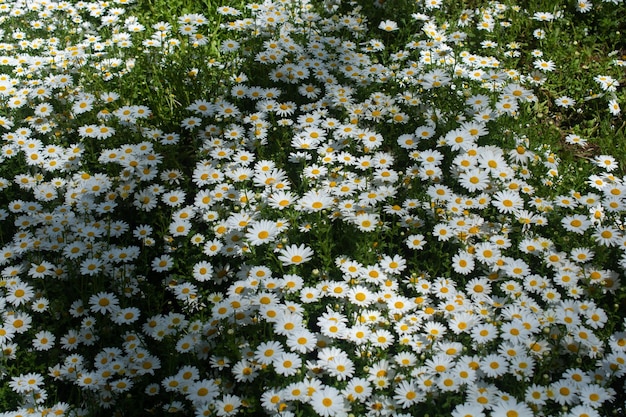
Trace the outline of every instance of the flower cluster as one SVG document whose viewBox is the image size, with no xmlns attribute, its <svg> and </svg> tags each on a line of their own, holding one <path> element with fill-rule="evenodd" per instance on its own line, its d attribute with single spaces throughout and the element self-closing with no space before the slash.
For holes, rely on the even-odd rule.
<svg viewBox="0 0 626 417">
<path fill-rule="evenodd" d="M 626 323 L 620 313 L 624 302 L 626 177 L 613 155 L 593 153 L 581 178 L 552 147 L 533 136 L 542 87 L 550 84 L 557 65 L 539 49 L 524 51 L 514 39 L 504 46 L 512 19 L 520 18 L 533 27 L 533 46 L 550 35 L 551 24 L 569 16 L 573 10 L 532 11 L 493 1 L 467 11 L 441 1 L 415 2 L 404 21 L 367 19 L 388 12 L 382 3 L 363 8 L 299 1 L 216 7 L 215 21 L 195 12 L 156 22 L 132 15 L 135 5 L 128 1 L 71 3 L 38 0 L 0 4 L 2 71 L 0 75 L 1 130 L 0 334 L 2 379 L 9 382 L 0 399 L 17 411 L 1 414 L 90 416 L 113 412 L 216 416 L 243 414 L 345 416 L 410 416 L 419 412 L 460 416 L 599 416 L 610 407 L 624 411 L 623 385 L 626 372 Z M 608 100 L 607 121 L 620 119 L 620 80 L 606 73 L 593 78 Z M 583 97 L 555 97 L 556 111 L 575 112 L 600 94 Z M 585 150 L 589 140 L 568 131 L 564 143 Z M 578 2 L 577 12 L 593 13 L 590 2 Z M 625 62 L 615 59 L 611 66 L 618 74 Z"/>
</svg>

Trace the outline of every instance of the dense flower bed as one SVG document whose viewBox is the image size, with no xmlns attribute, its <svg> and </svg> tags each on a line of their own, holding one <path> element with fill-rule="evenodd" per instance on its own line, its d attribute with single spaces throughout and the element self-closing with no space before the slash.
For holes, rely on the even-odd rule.
<svg viewBox="0 0 626 417">
<path fill-rule="evenodd" d="M 160 22 L 134 13 L 132 1 L 75 3 L 35 0 L 0 2 L 0 30 L 1 232 L 0 330 L 3 416 L 58 415 L 177 415 L 372 416 L 448 415 L 459 416 L 594 416 L 625 412 L 623 393 L 626 368 L 625 296 L 626 240 L 623 224 L 626 183 L 615 157 L 601 153 L 591 154 L 587 172 L 563 170 L 559 155 L 540 138 L 538 91 L 557 69 L 547 50 L 527 50 L 515 40 L 503 42 L 515 18 L 529 26 L 528 42 L 550 36 L 551 24 L 596 10 L 590 1 L 533 14 L 511 3 L 485 2 L 473 9 L 437 0 L 402 5 L 414 12 L 391 20 L 367 20 L 394 5 L 313 4 L 287 1 L 217 7 L 214 17 L 188 12 Z M 601 117 L 619 126 L 621 93 L 618 76 L 595 73 L 590 95 L 555 98 L 560 109 L 584 112 L 588 102 L 599 103 Z M 565 143 L 584 150 L 588 139 L 572 131 L 563 133 Z M 614 74 L 623 71 L 624 61 L 614 58 Z M 522 60 L 531 61 L 534 71 L 522 72 Z M 623 1 L 596 3 L 623 8 Z"/>
</svg>

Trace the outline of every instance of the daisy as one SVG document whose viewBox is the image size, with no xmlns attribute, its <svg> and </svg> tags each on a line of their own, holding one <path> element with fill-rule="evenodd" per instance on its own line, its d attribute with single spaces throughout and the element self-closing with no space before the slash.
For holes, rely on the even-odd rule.
<svg viewBox="0 0 626 417">
<path fill-rule="evenodd" d="M 492 377 L 497 377 L 503 375 L 507 372 L 508 368 L 508 364 L 504 357 L 497 354 L 488 354 L 481 359 L 480 364 L 480 368 L 487 376 Z"/>
<path fill-rule="evenodd" d="M 96 131 L 94 135 L 95 138 L 100 139 L 105 139 L 109 138 L 115 134 L 115 129 L 111 127 L 103 125 L 99 125 L 96 129 Z"/>
<path fill-rule="evenodd" d="M 384 329 L 380 329 L 373 331 L 370 335 L 370 341 L 372 345 L 379 348 L 384 349 L 388 348 L 393 343 L 395 339 L 392 333 Z"/>
<path fill-rule="evenodd" d="M 16 332 L 16 329 L 11 326 L 7 323 L 0 325 L 0 344 L 5 345 L 9 343 L 13 338 Z"/>
<path fill-rule="evenodd" d="M 38 312 L 43 312 L 47 311 L 50 305 L 50 301 L 46 298 L 43 297 L 39 297 L 32 302 L 31 307 L 33 311 Z"/>
<path fill-rule="evenodd" d="M 428 371 L 436 374 L 440 374 L 446 371 L 451 369 L 453 366 L 453 358 L 443 353 L 439 353 L 434 356 L 430 359 L 426 360 L 424 364 Z"/>
<path fill-rule="evenodd" d="M 355 368 L 353 362 L 349 359 L 347 355 L 342 353 L 343 354 L 333 355 L 329 360 L 320 360 L 323 365 L 325 370 L 330 376 L 335 378 L 340 381 L 343 381 L 353 376 Z"/>
<path fill-rule="evenodd" d="M 213 274 L 213 268 L 212 264 L 206 261 L 202 261 L 195 264 L 193 268 L 193 278 L 201 282 L 207 281 L 211 279 Z"/>
<path fill-rule="evenodd" d="M 478 344 L 482 344 L 487 343 L 495 339 L 498 335 L 498 328 L 494 325 L 490 323 L 480 323 L 471 329 L 471 335 L 473 340 Z"/>
<path fill-rule="evenodd" d="M 530 407 L 523 402 L 519 402 L 514 399 L 509 399 L 507 400 L 501 400 L 495 403 L 495 404 L 491 410 L 491 415 L 496 416 L 505 416 L 528 417 L 533 417 L 534 413 Z"/>
<path fill-rule="evenodd" d="M 17 283 L 8 286 L 5 296 L 7 302 L 15 306 L 23 305 L 35 296 L 35 294 L 31 286 L 25 283 L 21 282 L 15 282 Z"/>
<path fill-rule="evenodd" d="M 349 289 L 346 295 L 347 300 L 354 304 L 358 306 L 365 307 L 371 304 L 376 301 L 375 294 L 371 292 L 368 288 L 363 286 L 358 285 Z"/>
<path fill-rule="evenodd" d="M 298 265 L 305 262 L 309 261 L 313 257 L 314 253 L 307 245 L 302 244 L 298 246 L 294 245 L 290 245 L 280 250 L 278 258 L 285 266 L 292 265 Z"/>
<path fill-rule="evenodd" d="M 472 384 L 476 379 L 477 375 L 477 371 L 480 367 L 479 360 L 478 356 L 461 356 L 455 363 L 451 371 L 454 372 L 459 380 L 464 383 L 468 383 Z"/>
<path fill-rule="evenodd" d="M 173 265 L 174 259 L 169 255 L 165 254 L 160 256 L 153 259 L 151 264 L 152 268 L 156 272 L 162 272 L 170 270 Z"/>
<path fill-rule="evenodd" d="M 310 403 L 316 413 L 323 417 L 344 417 L 348 415 L 349 408 L 348 408 L 342 395 L 336 388 L 329 386 L 324 386 L 312 393 Z"/>
<path fill-rule="evenodd" d="M 185 193 L 181 190 L 175 190 L 162 194 L 161 198 L 163 202 L 167 205 L 171 207 L 175 207 L 180 205 L 184 203 L 185 197 Z"/>
<path fill-rule="evenodd" d="M 113 320 L 118 324 L 127 324 L 132 323 L 138 320 L 140 316 L 140 310 L 135 307 L 129 307 L 120 309 L 115 312 Z"/>
<path fill-rule="evenodd" d="M 367 282 L 380 285 L 384 281 L 387 276 L 382 269 L 376 265 L 370 265 L 361 269 L 362 274 L 361 275 Z"/>
<path fill-rule="evenodd" d="M 609 246 L 609 247 L 618 245 L 621 240 L 621 235 L 620 231 L 616 228 L 612 226 L 600 226 L 595 229 L 592 235 L 596 242 L 604 246 Z"/>
<path fill-rule="evenodd" d="M 186 394 L 187 398 L 195 404 L 200 404 L 209 402 L 213 402 L 219 393 L 219 388 L 215 381 L 211 379 L 202 379 L 194 382 L 187 387 Z"/>
<path fill-rule="evenodd" d="M 577 405 L 571 408 L 567 413 L 568 414 L 563 414 L 563 417 L 599 417 L 601 416 L 596 409 L 589 405 L 581 404 L 582 405 Z M 587 10 L 591 9 L 592 4 L 585 0 L 579 0 L 577 4 L 579 8 L 582 4 L 583 5 L 589 8 Z"/>
<path fill-rule="evenodd" d="M 287 336 L 291 332 L 303 328 L 302 321 L 303 323 L 303 319 L 301 315 L 287 310 L 282 310 L 274 321 L 274 331 L 278 334 Z"/>
<path fill-rule="evenodd" d="M 619 87 L 619 82 L 612 77 L 611 76 L 603 75 L 598 75 L 594 77 L 594 80 L 601 85 L 601 88 L 605 91 L 613 92 L 616 91 L 616 87 Z"/>
<path fill-rule="evenodd" d="M 104 314 L 113 312 L 118 308 L 119 304 L 118 298 L 112 293 L 100 292 L 89 297 L 90 310 L 93 312 L 98 312 Z"/>
<path fill-rule="evenodd" d="M 416 355 L 410 352 L 401 352 L 394 356 L 394 360 L 399 366 L 404 367 L 410 367 L 414 366 L 418 359 Z"/>
<path fill-rule="evenodd" d="M 555 104 L 560 107 L 567 108 L 574 106 L 577 103 L 573 99 L 567 96 L 561 96 L 555 100 Z"/>
<path fill-rule="evenodd" d="M 377 214 L 371 213 L 360 213 L 353 217 L 352 220 L 357 227 L 361 231 L 368 232 L 376 230 L 379 224 L 379 219 Z"/>
<path fill-rule="evenodd" d="M 90 138 L 95 138 L 97 135 L 98 130 L 98 126 L 94 124 L 89 124 L 91 125 L 86 125 L 79 127 L 78 132 L 81 137 Z"/>
<path fill-rule="evenodd" d="M 370 383 L 366 379 L 358 377 L 354 377 L 348 382 L 346 386 L 342 391 L 342 393 L 347 400 L 352 402 L 355 401 L 362 401 L 370 397 L 372 390 Z"/>
<path fill-rule="evenodd" d="M 153 193 L 153 191 L 147 189 L 135 193 L 134 200 L 133 204 L 141 210 L 148 212 L 155 208 L 157 204 L 157 195 Z"/>
<path fill-rule="evenodd" d="M 133 387 L 133 383 L 131 379 L 126 377 L 118 379 L 111 383 L 111 390 L 116 393 L 121 393 L 125 392 L 129 390 Z"/>
<path fill-rule="evenodd" d="M 320 328 L 320 332 L 325 336 L 332 338 L 344 338 L 347 330 L 346 319 L 341 316 L 337 316 L 333 315 L 333 312 L 329 311 L 317 319 L 317 323 Z"/>
<path fill-rule="evenodd" d="M 617 116 L 620 115 L 621 111 L 620 105 L 618 100 L 614 98 L 614 99 L 609 100 L 608 105 L 609 111 L 613 116 Z"/>
<path fill-rule="evenodd" d="M 384 20 L 386 21 L 381 21 L 378 27 L 380 29 L 387 32 L 392 32 L 398 30 L 398 26 L 396 22 L 394 21 L 388 20 Z"/>
<path fill-rule="evenodd" d="M 618 165 L 616 160 L 613 156 L 609 155 L 599 155 L 594 157 L 593 162 L 599 167 L 604 169 L 608 172 L 610 172 L 618 168 Z"/>
<path fill-rule="evenodd" d="M 252 223 L 247 230 L 247 231 L 245 236 L 251 246 L 256 246 L 273 241 L 278 233 L 278 229 L 276 226 L 275 222 L 268 220 L 260 220 Z"/>
<path fill-rule="evenodd" d="M 304 279 L 300 276 L 293 274 L 285 274 L 279 284 L 277 284 L 277 288 L 280 288 L 283 292 L 288 293 L 293 293 L 298 291 L 302 288 L 304 283 Z M 266 288 L 268 288 L 268 283 L 266 283 Z"/>
<path fill-rule="evenodd" d="M 11 377 L 11 380 L 8 384 L 11 389 L 18 394 L 41 390 L 40 385 L 44 382 L 43 378 L 40 374 L 36 373 L 30 373 L 26 374 L 21 374 L 16 377 Z"/>
<path fill-rule="evenodd" d="M 589 326 L 595 329 L 602 328 L 605 324 L 608 318 L 604 310 L 598 308 L 594 308 L 589 310 L 586 310 L 584 314 L 586 322 Z"/>
<path fill-rule="evenodd" d="M 500 330 L 500 335 L 502 339 L 507 341 L 518 342 L 528 337 L 530 332 L 524 325 L 520 319 L 516 319 L 512 321 L 502 324 Z"/>
<path fill-rule="evenodd" d="M 320 289 L 313 287 L 303 287 L 300 293 L 300 300 L 304 303 L 313 303 L 319 301 L 320 297 L 321 297 L 321 293 Z"/>
<path fill-rule="evenodd" d="M 586 384 L 581 387 L 580 391 L 579 396 L 583 405 L 586 405 L 595 409 L 599 408 L 603 403 L 611 398 L 611 396 L 607 390 L 601 386 L 596 384 Z"/>
<path fill-rule="evenodd" d="M 395 387 L 393 399 L 398 403 L 401 408 L 408 408 L 412 405 L 424 400 L 425 394 L 419 389 L 417 385 L 414 381 L 410 380 L 403 380 Z"/>
<path fill-rule="evenodd" d="M 455 373 L 451 372 L 446 372 L 441 375 L 437 382 L 437 386 L 444 392 L 454 392 L 458 391 L 462 382 Z"/>
<path fill-rule="evenodd" d="M 499 191 L 494 194 L 491 201 L 492 205 L 498 209 L 502 213 L 508 214 L 516 211 L 523 208 L 524 202 L 517 192 L 507 190 Z"/>
<path fill-rule="evenodd" d="M 440 163 L 443 159 L 444 155 L 440 152 L 436 150 L 426 150 L 428 151 L 424 151 L 420 152 L 420 160 L 425 164 L 439 165 Z"/>
<path fill-rule="evenodd" d="M 296 374 L 302 365 L 302 361 L 299 355 L 289 352 L 284 352 L 278 355 L 277 355 L 273 362 L 274 370 L 279 374 L 285 376 L 291 376 Z"/>
<path fill-rule="evenodd" d="M 239 411 L 239 407 L 241 407 L 242 403 L 241 399 L 234 395 L 226 394 L 219 400 L 215 401 L 215 408 L 217 416 L 223 417 L 228 416 L 232 416 L 236 415 Z"/>
<path fill-rule="evenodd" d="M 347 329 L 345 332 L 346 337 L 357 345 L 362 345 L 369 342 L 371 335 L 371 329 L 367 325 L 363 324 L 359 324 Z"/>
<path fill-rule="evenodd" d="M 286 392 L 282 390 L 269 389 L 261 395 L 261 404 L 263 408 L 269 412 L 276 413 L 281 413 L 287 408 L 287 404 L 285 403 L 286 397 Z"/>
<path fill-rule="evenodd" d="M 436 383 L 437 381 L 435 376 L 431 374 L 427 373 L 421 373 L 416 377 L 416 382 L 421 390 L 426 393 L 432 393 L 436 387 Z"/>
<path fill-rule="evenodd" d="M 73 350 L 77 348 L 80 341 L 79 337 L 79 333 L 75 330 L 69 330 L 61 339 L 61 345 L 64 349 L 69 350 Z"/>
<path fill-rule="evenodd" d="M 564 288 L 570 288 L 575 287 L 578 283 L 578 270 L 567 269 L 562 265 L 558 265 L 557 267 L 562 269 L 558 269 L 553 279 L 555 283 Z"/>
<path fill-rule="evenodd" d="M 462 172 L 459 177 L 459 181 L 461 185 L 466 189 L 471 192 L 476 191 L 481 191 L 486 189 L 490 185 L 489 180 L 489 176 L 486 170 L 477 168 L 473 168 Z"/>
<path fill-rule="evenodd" d="M 469 252 L 462 251 L 455 254 L 452 259 L 452 266 L 455 272 L 460 273 L 458 274 L 466 275 L 473 271 L 474 267 L 474 261 L 473 257 Z"/>
<path fill-rule="evenodd" d="M 569 144 L 582 146 L 586 146 L 587 142 L 587 140 L 576 134 L 570 134 L 565 137 L 565 142 Z"/>
<path fill-rule="evenodd" d="M 309 99 L 314 99 L 318 97 L 321 91 L 318 87 L 313 84 L 305 84 L 298 87 L 298 92 L 303 96 Z"/>
<path fill-rule="evenodd" d="M 560 380 L 550 385 L 550 392 L 554 393 L 554 400 L 562 405 L 573 404 L 577 402 L 578 398 L 577 389 L 573 386 L 571 382 L 567 380 Z"/>
<path fill-rule="evenodd" d="M 479 404 L 458 404 L 452 412 L 452 417 L 486 417 L 483 411 L 483 407 Z"/>
<path fill-rule="evenodd" d="M 496 103 L 496 109 L 500 112 L 511 115 L 515 115 L 519 107 L 516 101 L 510 100 L 503 100 Z"/>
<path fill-rule="evenodd" d="M 626 210 L 626 200 L 619 196 L 615 196 L 611 195 L 604 198 L 603 200 L 603 204 L 608 212 L 612 212 L 614 213 L 618 212 L 622 212 Z M 623 187 L 613 189 L 616 191 L 619 190 L 620 195 L 624 195 Z"/>
<path fill-rule="evenodd" d="M 570 216 L 565 216 L 561 221 L 561 225 L 568 231 L 573 232 L 579 234 L 583 234 L 592 224 L 587 216 L 579 215 L 572 215 Z"/>
<path fill-rule="evenodd" d="M 267 342 L 262 342 L 256 349 L 254 359 L 260 363 L 268 365 L 272 363 L 280 354 L 284 353 L 284 348 L 279 342 L 275 341 L 271 341 Z"/>
<path fill-rule="evenodd" d="M 319 164 L 312 164 L 311 166 L 307 166 L 303 171 L 303 173 L 306 178 L 313 179 L 318 179 L 324 176 L 328 173 L 328 169 L 326 167 L 318 165 Z"/>
<path fill-rule="evenodd" d="M 298 330 L 288 333 L 286 343 L 290 350 L 296 352 L 302 353 L 306 353 L 312 351 L 315 347 L 317 342 L 317 338 L 314 333 L 311 332 L 306 329 L 298 329 Z"/>
<path fill-rule="evenodd" d="M 443 223 L 438 223 L 433 229 L 433 230 L 432 234 L 437 237 L 438 241 L 447 241 L 451 239 L 454 235 L 454 233 L 452 229 L 449 224 Z"/>
<path fill-rule="evenodd" d="M 191 230 L 192 224 L 190 221 L 177 219 L 170 223 L 168 227 L 168 232 L 173 236 L 186 236 L 189 232 Z"/>
<path fill-rule="evenodd" d="M 533 384 L 526 388 L 525 401 L 531 404 L 540 405 L 544 405 L 548 397 L 548 389 L 544 386 L 536 384 Z"/>
<path fill-rule="evenodd" d="M 605 211 L 604 207 L 600 204 L 596 205 L 598 206 L 591 207 L 589 210 L 590 220 L 594 225 L 601 225 L 602 222 L 605 218 Z"/>
<path fill-rule="evenodd" d="M 418 142 L 415 136 L 411 134 L 404 134 L 400 136 L 399 136 L 397 140 L 398 145 L 404 149 L 415 149 L 417 146 Z"/>
<path fill-rule="evenodd" d="M 440 338 L 445 334 L 447 330 L 446 326 L 440 323 L 436 322 L 427 322 L 424 326 L 424 332 L 428 338 L 428 339 L 433 340 Z"/>
<path fill-rule="evenodd" d="M 551 72 L 555 70 L 556 66 L 554 62 L 550 60 L 548 60 L 538 59 L 533 62 L 534 67 L 539 70 L 547 72 Z"/>
<path fill-rule="evenodd" d="M 80 270 L 81 274 L 91 276 L 98 275 L 96 274 L 100 273 L 104 266 L 104 262 L 100 259 L 96 258 L 88 258 L 83 260 L 80 264 Z"/>
<path fill-rule="evenodd" d="M 456 314 L 449 319 L 449 327 L 455 334 L 459 334 L 463 333 L 468 332 L 472 329 L 472 327 L 478 323 L 477 318 L 473 316 L 469 313 L 461 312 Z"/>
<path fill-rule="evenodd" d="M 334 202 L 334 198 L 327 193 L 326 191 L 310 190 L 303 195 L 298 202 L 298 209 L 309 212 L 317 212 L 330 207 Z"/>
<path fill-rule="evenodd" d="M 160 384 L 168 391 L 174 391 L 185 386 L 188 390 L 192 383 L 198 381 L 199 377 L 199 373 L 198 369 L 192 366 L 183 366 L 178 370 L 177 374 L 173 376 L 167 377 Z"/>
<path fill-rule="evenodd" d="M 508 165 L 501 150 L 490 147 L 488 148 L 480 148 L 480 152 L 478 158 L 478 162 L 481 168 L 482 168 L 495 175 L 499 171 L 508 168 Z"/>
<path fill-rule="evenodd" d="M 509 261 L 507 261 L 503 268 L 505 273 L 509 276 L 513 278 L 520 278 L 525 276 L 529 274 L 530 270 L 528 265 L 522 260 L 518 259 L 512 259 Z"/>
<path fill-rule="evenodd" d="M 406 269 L 406 260 L 399 255 L 395 255 L 392 257 L 388 255 L 384 255 L 382 259 L 379 264 L 383 269 L 386 273 L 395 274 L 399 273 Z"/>
</svg>

